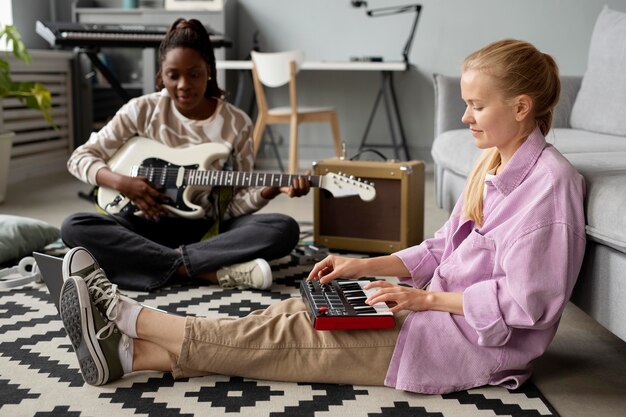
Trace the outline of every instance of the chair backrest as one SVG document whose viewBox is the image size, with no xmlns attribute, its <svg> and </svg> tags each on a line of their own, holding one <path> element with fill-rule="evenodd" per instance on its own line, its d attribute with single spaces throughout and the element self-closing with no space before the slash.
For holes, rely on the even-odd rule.
<svg viewBox="0 0 626 417">
<path fill-rule="evenodd" d="M 295 63 L 295 73 L 299 72 L 304 59 L 304 55 L 303 51 L 295 50 L 294 51 L 276 52 L 270 53 L 251 51 L 251 57 L 253 62 L 260 82 L 264 85 L 270 87 L 279 87 L 288 83 L 291 79 L 290 66 L 291 61 Z"/>
</svg>

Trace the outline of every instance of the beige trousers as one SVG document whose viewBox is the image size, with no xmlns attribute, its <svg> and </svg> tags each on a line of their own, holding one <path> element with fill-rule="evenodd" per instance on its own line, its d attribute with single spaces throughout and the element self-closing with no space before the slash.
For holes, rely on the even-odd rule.
<svg viewBox="0 0 626 417">
<path fill-rule="evenodd" d="M 318 331 L 313 328 L 304 303 L 300 298 L 293 298 L 272 305 L 265 310 L 256 311 L 243 318 L 216 318 L 187 317 L 185 336 L 179 357 L 172 355 L 172 369 L 175 378 L 217 374 L 267 380 L 298 382 L 337 383 L 364 385 L 383 385 L 399 331 L 408 312 L 395 314 L 396 326 L 392 329 L 355 330 L 349 331 Z"/>
</svg>

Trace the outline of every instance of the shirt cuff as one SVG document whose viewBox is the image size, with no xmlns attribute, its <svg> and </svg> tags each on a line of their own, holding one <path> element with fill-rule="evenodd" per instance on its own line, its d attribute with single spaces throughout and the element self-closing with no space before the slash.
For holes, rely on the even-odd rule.
<svg viewBox="0 0 626 417">
<path fill-rule="evenodd" d="M 431 281 L 433 273 L 438 266 L 437 262 L 426 246 L 428 244 L 424 242 L 420 245 L 407 248 L 394 253 L 392 254 L 398 257 L 404 264 L 411 276 L 412 284 L 417 288 L 423 288 Z M 406 283 L 406 279 L 401 280 Z M 409 277 L 399 277 L 402 278 L 407 278 Z"/>
<path fill-rule="evenodd" d="M 482 346 L 501 346 L 508 342 L 512 332 L 505 322 L 499 307 L 497 292 L 497 282 L 493 281 L 484 281 L 468 287 L 463 293 L 463 305 L 464 315 L 469 325 L 476 330 L 478 337 L 478 344 Z"/>
<path fill-rule="evenodd" d="M 107 164 L 103 162 L 97 161 L 99 162 L 94 162 L 89 168 L 87 172 L 87 181 L 92 185 L 97 186 L 98 184 L 96 181 L 97 172 L 101 169 L 108 166 L 107 165 Z"/>
</svg>

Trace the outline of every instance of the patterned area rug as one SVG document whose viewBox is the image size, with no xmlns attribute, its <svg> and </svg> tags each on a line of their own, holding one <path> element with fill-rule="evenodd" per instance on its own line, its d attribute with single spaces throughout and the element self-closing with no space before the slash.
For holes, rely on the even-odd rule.
<svg viewBox="0 0 626 417">
<path fill-rule="evenodd" d="M 293 416 L 306 417 L 321 416 L 418 417 L 559 416 L 532 383 L 525 384 L 521 389 L 513 391 L 497 387 L 487 387 L 445 395 L 421 395 L 397 391 L 390 388 L 348 385 L 283 383 L 251 380 L 235 377 L 214 376 L 173 381 L 171 375 L 154 372 L 136 373 L 103 387 L 93 387 L 83 383 L 75 356 L 57 313 L 44 285 L 35 283 L 18 289 L 0 291 L 0 416 L 155 416 L 267 416 L 280 417 Z M 299 282 L 308 272 L 310 266 L 301 266 L 286 258 L 272 264 L 275 281 L 270 292 L 223 290 L 214 286 L 175 286 L 151 293 L 132 292 L 128 294 L 147 304 L 173 312 L 205 316 L 243 316 L 256 309 L 263 308 L 274 302 L 298 295 Z"/>
</svg>

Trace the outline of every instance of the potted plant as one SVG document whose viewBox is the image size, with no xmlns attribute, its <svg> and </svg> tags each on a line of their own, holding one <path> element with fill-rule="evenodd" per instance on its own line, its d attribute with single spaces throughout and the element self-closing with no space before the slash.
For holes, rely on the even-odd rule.
<svg viewBox="0 0 626 417">
<path fill-rule="evenodd" d="M 52 117 L 51 94 L 42 84 L 33 82 L 15 82 L 11 79 L 9 62 L 6 58 L 8 53 L 4 52 L 0 52 L 0 100 L 6 97 L 15 97 L 28 107 L 42 111 L 43 116 L 47 122 L 54 126 L 54 122 Z M 7 132 L 0 123 L 0 203 L 4 202 L 12 142 L 13 132 Z M 6 25 L 0 28 L 0 43 L 3 39 L 6 46 L 11 47 L 13 55 L 18 59 L 28 63 L 32 61 L 18 31 L 13 25 Z"/>
</svg>

